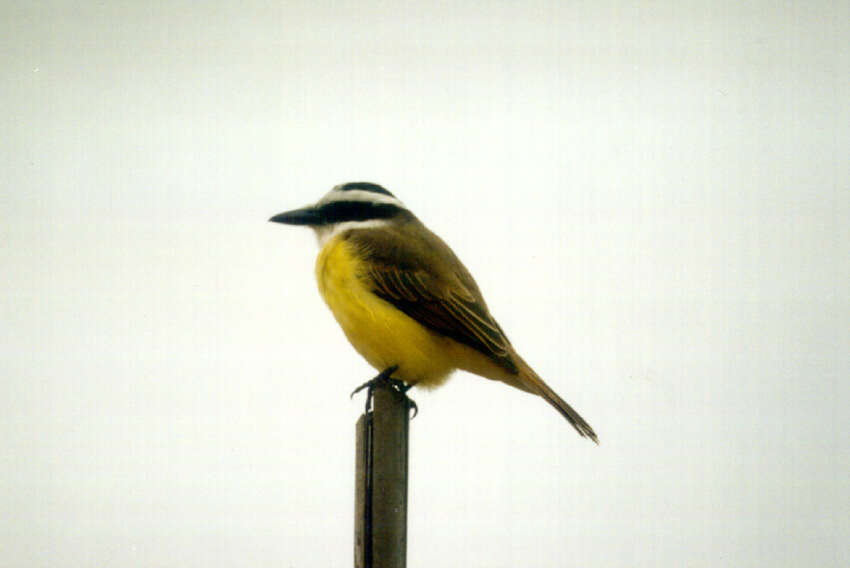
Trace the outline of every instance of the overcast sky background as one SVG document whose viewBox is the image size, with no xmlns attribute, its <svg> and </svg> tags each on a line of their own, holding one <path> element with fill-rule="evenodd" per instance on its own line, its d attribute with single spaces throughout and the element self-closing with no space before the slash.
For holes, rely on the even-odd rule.
<svg viewBox="0 0 850 568">
<path fill-rule="evenodd" d="M 525 359 L 597 429 L 600 447 L 581 439 L 543 400 L 463 373 L 436 392 L 413 392 L 421 413 L 412 423 L 408 565 L 441 567 L 670 566 L 847 566 L 850 535 L 850 449 L 846 411 L 850 403 L 850 220 L 848 3 L 704 2 L 447 3 L 319 2 L 148 3 L 4 2 L 0 6 L 0 268 L 0 566 L 103 566 L 351 566 L 353 543 L 354 423 L 363 405 L 347 394 L 374 373 L 349 345 L 317 293 L 312 272 L 317 247 L 311 231 L 266 223 L 270 215 L 314 201 L 336 183 L 367 179 L 387 186 L 452 246 L 477 279 L 493 312 Z"/>
</svg>

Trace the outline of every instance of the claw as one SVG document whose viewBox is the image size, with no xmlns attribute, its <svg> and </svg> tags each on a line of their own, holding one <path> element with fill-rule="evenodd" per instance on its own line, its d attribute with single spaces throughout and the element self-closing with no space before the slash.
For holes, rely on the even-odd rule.
<svg viewBox="0 0 850 568">
<path fill-rule="evenodd" d="M 397 365 L 393 365 L 380 372 L 377 376 L 354 389 L 349 397 L 353 398 L 358 392 L 367 389 L 365 408 L 366 413 L 370 412 L 372 405 L 373 389 L 377 383 L 384 382 L 388 384 L 397 391 L 404 395 L 408 405 L 408 409 L 412 409 L 414 412 L 411 420 L 418 414 L 418 407 L 415 402 L 406 396 L 406 392 L 414 385 L 407 385 L 402 380 L 394 379 L 390 376 L 399 369 Z"/>
</svg>

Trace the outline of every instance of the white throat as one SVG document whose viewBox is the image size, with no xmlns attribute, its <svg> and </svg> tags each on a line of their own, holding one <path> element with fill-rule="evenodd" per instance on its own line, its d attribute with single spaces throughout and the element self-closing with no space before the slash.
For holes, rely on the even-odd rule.
<svg viewBox="0 0 850 568">
<path fill-rule="evenodd" d="M 389 220 L 385 219 L 372 219 L 374 220 L 356 221 L 347 221 L 330 225 L 319 226 L 314 228 L 318 241 L 320 249 L 322 248 L 332 239 L 343 232 L 353 229 L 369 229 L 383 227 L 389 225 Z"/>
</svg>

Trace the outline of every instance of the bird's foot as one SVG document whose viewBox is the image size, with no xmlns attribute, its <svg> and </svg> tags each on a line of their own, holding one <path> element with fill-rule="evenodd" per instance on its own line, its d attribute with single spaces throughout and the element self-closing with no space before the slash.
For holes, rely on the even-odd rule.
<svg viewBox="0 0 850 568">
<path fill-rule="evenodd" d="M 409 408 L 413 410 L 413 419 L 418 413 L 418 407 L 415 402 L 406 395 L 407 391 L 411 389 L 414 384 L 406 384 L 401 380 L 392 378 L 392 374 L 399 369 L 397 365 L 393 365 L 383 370 L 375 377 L 356 388 L 351 394 L 351 397 L 366 388 L 367 392 L 365 407 L 366 414 L 372 410 L 373 389 L 379 384 L 386 385 L 403 395 Z"/>
</svg>

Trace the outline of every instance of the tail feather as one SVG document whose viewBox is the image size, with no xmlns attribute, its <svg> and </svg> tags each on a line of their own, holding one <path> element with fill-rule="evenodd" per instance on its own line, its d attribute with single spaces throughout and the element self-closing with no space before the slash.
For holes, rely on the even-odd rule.
<svg viewBox="0 0 850 568">
<path fill-rule="evenodd" d="M 524 385 L 524 389 L 539 395 L 555 408 L 576 430 L 581 436 L 590 438 L 594 443 L 599 444 L 598 438 L 592 427 L 566 402 L 534 372 L 534 370 L 518 356 L 516 356 L 519 369 L 519 376 Z"/>
</svg>

